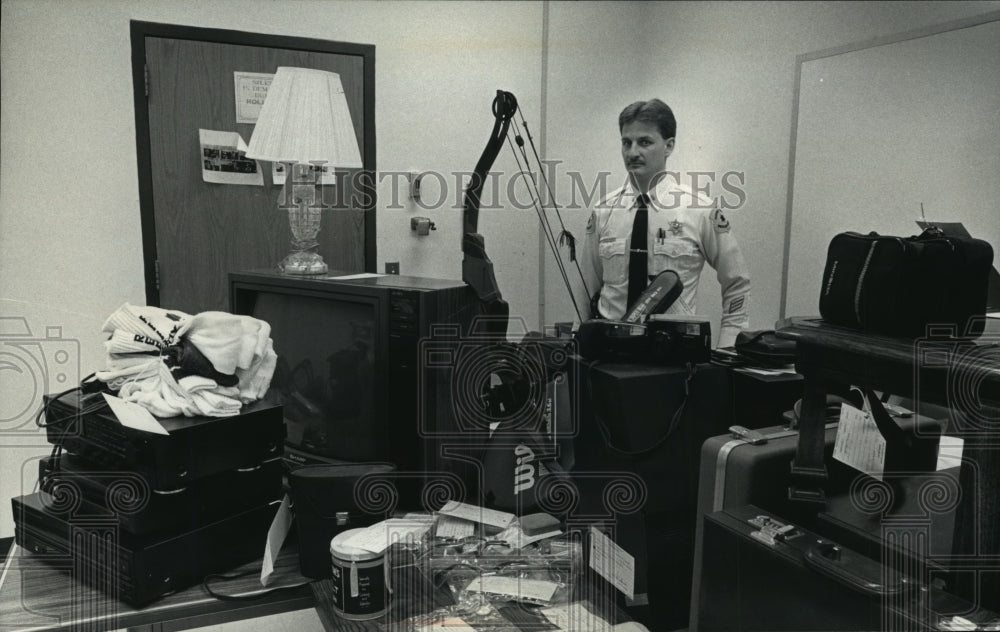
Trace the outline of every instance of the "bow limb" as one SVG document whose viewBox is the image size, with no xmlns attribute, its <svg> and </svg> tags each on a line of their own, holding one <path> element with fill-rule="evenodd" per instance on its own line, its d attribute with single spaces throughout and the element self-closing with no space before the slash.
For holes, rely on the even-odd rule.
<svg viewBox="0 0 1000 632">
<path fill-rule="evenodd" d="M 480 201 L 485 180 L 503 145 L 513 116 L 517 109 L 517 103 L 513 94 L 499 90 L 493 103 L 494 125 L 490 138 L 473 172 L 465 194 L 463 212 L 463 249 L 462 280 L 476 292 L 486 315 L 491 317 L 487 326 L 490 334 L 506 335 L 509 307 L 502 297 L 496 280 L 492 262 L 486 253 L 484 237 L 478 233 Z"/>
</svg>

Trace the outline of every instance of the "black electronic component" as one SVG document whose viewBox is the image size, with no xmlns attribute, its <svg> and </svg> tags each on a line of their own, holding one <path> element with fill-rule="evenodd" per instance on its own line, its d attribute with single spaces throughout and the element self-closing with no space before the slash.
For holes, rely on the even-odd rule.
<svg viewBox="0 0 1000 632">
<path fill-rule="evenodd" d="M 203 580 L 206 575 L 224 571 L 259 558 L 270 525 L 279 503 L 265 504 L 185 532 L 167 535 L 137 536 L 119 528 L 115 519 L 78 515 L 80 507 L 63 496 L 37 492 L 12 499 L 16 544 L 37 555 L 45 563 L 69 570 L 73 579 L 89 583 L 135 607 L 141 607 L 169 593 L 186 588 Z"/>
<path fill-rule="evenodd" d="M 100 468 L 138 472 L 154 489 L 166 490 L 184 487 L 191 481 L 230 470 L 255 466 L 266 460 L 281 455 L 285 429 L 281 406 L 260 402 L 244 406 L 240 414 L 228 417 L 178 417 L 157 419 L 169 435 L 156 434 L 124 426 L 108 407 L 93 410 L 82 405 L 80 393 L 71 393 L 59 398 L 45 397 L 47 417 L 46 433 L 49 442 L 79 456 Z"/>
<path fill-rule="evenodd" d="M 285 468 L 279 457 L 254 465 L 226 471 L 189 482 L 186 486 L 172 489 L 160 489 L 153 487 L 137 472 L 102 468 L 71 454 L 63 454 L 56 457 L 45 457 L 39 463 L 39 475 L 42 490 L 57 496 L 71 496 L 81 500 L 80 513 L 90 516 L 115 518 L 122 529 L 137 535 L 153 533 L 180 533 L 269 502 L 281 500 L 283 493 L 282 476 Z"/>
<path fill-rule="evenodd" d="M 710 322 L 704 318 L 667 315 L 651 315 L 645 324 L 635 324 L 616 321 L 596 319 L 581 323 L 576 334 L 581 355 L 588 359 L 617 362 L 641 362 L 664 364 L 703 363 L 711 360 L 711 333 Z"/>
<path fill-rule="evenodd" d="M 335 272 L 315 277 L 293 277 L 267 270 L 230 273 L 230 312 L 254 316 L 269 323 L 278 363 L 266 400 L 282 404 L 287 432 L 285 456 L 291 466 L 355 462 L 391 462 L 402 472 L 418 472 L 427 468 L 427 459 L 437 453 L 437 443 L 428 440 L 453 416 L 452 401 L 441 394 L 439 384 L 420 351 L 423 342 L 437 326 L 453 329 L 458 337 L 466 334 L 479 305 L 473 290 L 460 281 L 395 275 L 369 276 Z M 403 505 L 417 508 L 420 503 L 404 492 Z"/>
</svg>

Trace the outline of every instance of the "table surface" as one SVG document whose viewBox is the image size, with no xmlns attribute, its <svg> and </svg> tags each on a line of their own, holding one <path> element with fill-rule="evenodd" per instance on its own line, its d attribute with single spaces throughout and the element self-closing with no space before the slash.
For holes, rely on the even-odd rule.
<svg viewBox="0 0 1000 632">
<path fill-rule="evenodd" d="M 164 632 L 188 629 L 310 608 L 315 608 L 325 629 L 331 632 L 381 632 L 397 628 L 382 621 L 348 621 L 337 615 L 332 606 L 330 580 L 310 581 L 298 573 L 298 550 L 286 548 L 279 555 L 270 587 L 304 584 L 297 588 L 251 601 L 224 601 L 216 599 L 200 584 L 165 597 L 141 609 L 136 609 L 73 580 L 69 573 L 45 562 L 41 557 L 14 544 L 0 573 L 0 632 L 54 632 L 87 630 L 93 632 L 122 629 Z M 266 590 L 259 583 L 260 564 L 259 560 L 234 569 L 225 575 L 240 575 L 237 579 L 212 581 L 214 592 L 230 595 L 249 595 Z M 614 622 L 627 621 L 628 617 L 612 604 L 604 604 L 611 609 L 604 616 Z M 580 603 L 593 603 L 585 594 Z M 589 604 L 587 610 L 596 611 Z"/>
<path fill-rule="evenodd" d="M 16 545 L 11 550 L 0 574 L 0 630 L 7 632 L 78 630 L 110 630 L 125 628 L 179 630 L 315 607 L 315 600 L 308 584 L 294 590 L 284 591 L 253 601 L 223 601 L 215 598 L 200 584 L 167 596 L 141 609 L 136 609 L 73 580 L 69 573 L 45 562 L 40 555 L 30 553 Z M 230 595 L 246 595 L 263 590 L 259 580 L 260 565 L 259 561 L 239 567 L 227 574 L 242 574 L 238 579 L 212 582 L 214 592 Z M 308 581 L 299 574 L 297 550 L 284 550 L 278 558 L 270 587 L 297 584 Z"/>
</svg>

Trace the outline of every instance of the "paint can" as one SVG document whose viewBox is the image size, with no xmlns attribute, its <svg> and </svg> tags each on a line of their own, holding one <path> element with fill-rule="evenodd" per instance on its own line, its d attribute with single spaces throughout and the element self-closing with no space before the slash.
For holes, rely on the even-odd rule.
<svg viewBox="0 0 1000 632">
<path fill-rule="evenodd" d="M 345 619 L 352 620 L 366 620 L 378 618 L 385 614 L 387 600 L 385 558 L 384 553 L 376 553 L 344 544 L 353 536 L 364 529 L 349 529 L 335 536 L 330 543 L 330 550 L 332 565 L 332 602 L 335 612 Z"/>
</svg>

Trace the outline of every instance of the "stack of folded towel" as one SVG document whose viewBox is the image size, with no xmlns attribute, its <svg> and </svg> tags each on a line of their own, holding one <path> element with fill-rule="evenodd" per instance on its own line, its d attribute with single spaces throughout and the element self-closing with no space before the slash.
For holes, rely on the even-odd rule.
<svg viewBox="0 0 1000 632">
<path fill-rule="evenodd" d="M 258 400 L 266 393 L 273 375 L 277 359 L 270 336 L 270 325 L 258 319 L 213 311 L 190 315 L 177 311 L 148 306 L 133 306 L 126 303 L 107 318 L 101 330 L 111 335 L 105 344 L 108 354 L 106 369 L 95 376 L 109 385 L 122 399 L 142 405 L 157 417 L 188 416 L 228 416 L 238 414 L 243 404 Z"/>
</svg>

